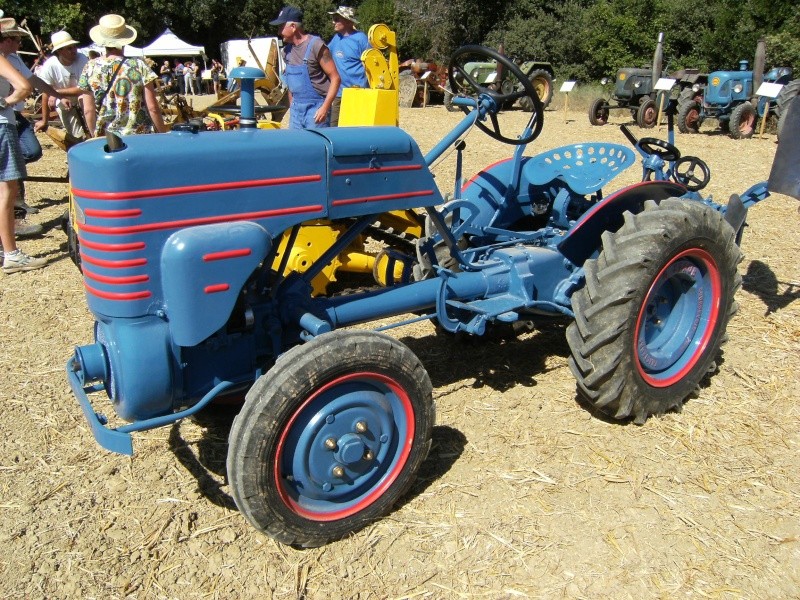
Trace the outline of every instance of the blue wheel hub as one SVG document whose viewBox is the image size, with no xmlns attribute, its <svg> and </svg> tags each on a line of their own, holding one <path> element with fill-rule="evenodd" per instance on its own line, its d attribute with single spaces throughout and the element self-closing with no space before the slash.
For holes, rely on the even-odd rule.
<svg viewBox="0 0 800 600">
<path fill-rule="evenodd" d="M 378 374 L 359 374 L 331 382 L 313 394 L 295 413 L 284 431 L 276 459 L 276 477 L 284 502 L 297 513 L 313 520 L 331 520 L 345 517 L 361 510 L 380 497 L 401 471 L 409 452 L 414 429 L 413 414 L 409 400 L 403 389 L 390 379 Z"/>
<path fill-rule="evenodd" d="M 674 384 L 685 376 L 695 365 L 706 348 L 718 318 L 720 299 L 720 276 L 712 257 L 703 250 L 695 249 L 679 254 L 663 268 L 649 290 L 639 315 L 636 332 L 636 347 L 640 373 L 653 386 L 664 387 Z"/>
</svg>

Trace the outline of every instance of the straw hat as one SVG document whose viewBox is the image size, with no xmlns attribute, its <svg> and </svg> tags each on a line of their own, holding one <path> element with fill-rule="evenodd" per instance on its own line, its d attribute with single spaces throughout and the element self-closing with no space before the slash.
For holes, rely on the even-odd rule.
<svg viewBox="0 0 800 600">
<path fill-rule="evenodd" d="M 337 10 L 328 12 L 329 15 L 337 15 L 355 24 L 360 24 L 355 18 L 355 13 L 354 9 L 348 6 L 338 6 Z"/>
<path fill-rule="evenodd" d="M 0 18 L 0 33 L 4 36 L 26 36 L 27 32 L 17 27 L 15 19 L 6 17 L 8 18 Z"/>
<path fill-rule="evenodd" d="M 99 19 L 99 24 L 91 28 L 89 35 L 93 42 L 102 46 L 114 48 L 121 48 L 131 43 L 136 39 L 138 34 L 137 30 L 125 24 L 125 20 L 122 16 L 114 14 L 110 14 L 104 16 Z"/>
<path fill-rule="evenodd" d="M 77 45 L 79 42 L 73 39 L 69 33 L 65 31 L 59 31 L 52 34 L 51 39 L 52 47 L 52 51 L 55 52 L 60 49 L 70 45 Z"/>
</svg>

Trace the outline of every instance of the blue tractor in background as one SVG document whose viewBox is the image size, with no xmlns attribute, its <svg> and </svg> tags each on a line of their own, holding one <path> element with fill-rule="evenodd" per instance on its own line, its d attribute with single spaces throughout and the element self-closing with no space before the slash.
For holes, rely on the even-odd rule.
<svg viewBox="0 0 800 600">
<path fill-rule="evenodd" d="M 764 116 L 768 110 L 780 120 L 788 103 L 800 91 L 800 80 L 792 80 L 792 69 L 788 67 L 777 67 L 764 74 L 766 47 L 764 40 L 760 40 L 756 52 L 754 67 L 751 71 L 748 60 L 740 60 L 740 69 L 733 71 L 717 71 L 710 74 L 704 89 L 697 85 L 694 89 L 694 94 L 682 95 L 677 108 L 677 126 L 682 133 L 697 133 L 705 119 L 716 119 L 721 129 L 735 139 L 749 138 L 754 134 L 758 120 Z M 762 82 L 778 83 L 784 86 L 776 99 L 755 95 Z"/>
<path fill-rule="evenodd" d="M 700 194 L 711 174 L 701 158 L 682 156 L 672 139 L 637 138 L 622 128 L 633 148 L 612 142 L 574 144 L 523 155 L 542 130 L 544 110 L 530 78 L 504 55 L 480 46 L 466 46 L 452 56 L 449 77 L 464 117 L 426 156 L 408 134 L 397 127 L 347 127 L 307 130 L 262 130 L 255 128 L 251 81 L 242 76 L 242 128 L 234 131 L 200 131 L 188 128 L 167 133 L 92 140 L 72 148 L 68 157 L 86 300 L 94 318 L 94 342 L 77 348 L 67 364 L 67 378 L 98 443 L 111 451 L 133 454 L 133 433 L 169 425 L 206 409 L 213 400 L 246 395 L 228 436 L 227 479 L 241 514 L 259 530 L 289 545 L 316 546 L 345 536 L 386 515 L 411 486 L 431 446 L 435 412 L 431 381 L 421 360 L 406 345 L 383 330 L 429 319 L 444 333 L 481 336 L 495 328 L 521 323 L 569 322 L 565 332 L 578 395 L 611 418 L 641 423 L 678 407 L 714 369 L 741 283 L 739 241 L 749 206 L 769 195 L 764 182 L 721 205 Z M 425 222 L 424 233 L 409 246 L 385 238 L 369 282 L 338 294 L 314 293 L 314 279 L 390 211 L 415 211 Z M 510 157 L 492 163 L 461 185 L 464 138 L 473 127 L 516 148 Z M 518 80 L 507 92 L 494 90 L 473 78 L 465 64 L 494 59 Z M 306 252 L 303 229 L 327 223 L 332 233 L 329 245 L 305 261 L 305 271 L 286 269 L 292 251 Z M 520 133 L 509 133 L 499 114 L 504 105 L 526 97 L 534 109 Z M 430 171 L 432 163 L 453 152 L 456 179 L 447 199 Z M 637 154 L 642 164 L 641 182 L 616 189 L 609 187 L 617 175 L 636 164 Z M 112 421 L 94 407 L 114 410 Z"/>
</svg>

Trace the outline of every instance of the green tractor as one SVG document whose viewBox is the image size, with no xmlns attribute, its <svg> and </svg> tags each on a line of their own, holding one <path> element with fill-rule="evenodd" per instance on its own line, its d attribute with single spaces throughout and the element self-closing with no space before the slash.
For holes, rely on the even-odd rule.
<svg viewBox="0 0 800 600">
<path fill-rule="evenodd" d="M 508 72 L 503 70 L 503 66 L 495 61 L 471 62 L 464 65 L 466 72 L 474 79 L 477 84 L 487 87 L 503 95 L 508 95 L 521 90 L 520 84 Z M 511 59 L 514 63 L 530 81 L 544 107 L 548 106 L 552 100 L 555 74 L 551 63 L 536 60 L 522 61 Z M 452 97 L 462 90 L 451 90 L 448 84 L 445 92 L 444 103 L 447 109 L 452 112 L 460 110 L 452 102 Z M 523 95 L 516 103 L 522 110 L 529 112 L 534 111 L 533 102 L 529 97 Z M 462 88 L 469 89 L 470 85 L 465 81 Z M 499 53 L 503 54 L 503 49 L 501 45 Z M 511 106 L 506 106 L 502 108 L 511 108 Z"/>
</svg>

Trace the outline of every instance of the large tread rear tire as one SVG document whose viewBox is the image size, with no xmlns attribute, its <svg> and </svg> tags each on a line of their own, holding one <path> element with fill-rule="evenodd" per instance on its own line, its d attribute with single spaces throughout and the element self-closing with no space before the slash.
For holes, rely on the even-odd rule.
<svg viewBox="0 0 800 600">
<path fill-rule="evenodd" d="M 334 331 L 288 351 L 251 388 L 230 432 L 227 469 L 233 497 L 242 514 L 259 530 L 281 542 L 295 546 L 314 547 L 339 539 L 386 515 L 411 486 L 431 444 L 435 413 L 430 378 L 419 360 L 403 343 L 383 334 L 366 331 Z"/>
<path fill-rule="evenodd" d="M 400 72 L 398 85 L 399 91 L 399 107 L 410 108 L 417 104 L 418 88 L 418 83 L 416 78 L 408 71 Z"/>
<path fill-rule="evenodd" d="M 571 350 L 570 367 L 577 380 L 579 392 L 597 409 L 616 419 L 632 418 L 640 425 L 650 416 L 678 409 L 708 373 L 712 371 L 730 319 L 737 309 L 734 297 L 742 282 L 736 268 L 742 256 L 735 242 L 735 232 L 718 212 L 698 202 L 668 199 L 658 204 L 649 200 L 640 214 L 625 213 L 624 225 L 616 233 L 603 233 L 603 248 L 598 257 L 584 263 L 586 283 L 571 299 L 576 320 L 567 328 L 567 337 Z"/>
<path fill-rule="evenodd" d="M 786 114 L 793 100 L 797 97 L 800 92 L 800 79 L 787 83 L 781 90 L 776 100 L 775 114 L 778 119 L 777 134 L 779 140 Z"/>
<path fill-rule="evenodd" d="M 553 93 L 553 79 L 551 74 L 547 70 L 539 69 L 532 72 L 528 78 L 536 91 L 539 98 L 542 103 L 543 108 L 547 108 L 552 101 Z M 522 97 L 519 102 L 521 108 L 528 112 L 534 111 L 533 101 L 527 97 Z"/>
</svg>

